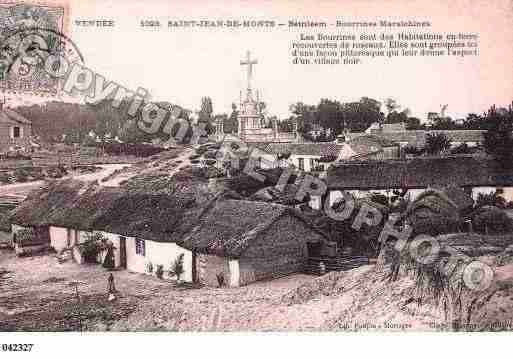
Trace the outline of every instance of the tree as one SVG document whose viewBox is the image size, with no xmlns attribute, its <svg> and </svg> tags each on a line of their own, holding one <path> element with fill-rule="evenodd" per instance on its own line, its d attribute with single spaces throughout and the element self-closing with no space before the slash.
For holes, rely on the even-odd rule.
<svg viewBox="0 0 513 359">
<path fill-rule="evenodd" d="M 451 117 L 442 117 L 438 116 L 438 117 L 433 118 L 430 128 L 434 130 L 455 130 L 459 128 L 460 128 L 453 120 Z"/>
<path fill-rule="evenodd" d="M 237 133 L 238 131 L 238 117 L 239 113 L 237 109 L 236 103 L 232 103 L 232 111 L 229 117 L 225 120 L 224 125 L 224 132 L 227 133 Z"/>
<path fill-rule="evenodd" d="M 467 116 L 463 121 L 463 125 L 461 126 L 465 129 L 474 130 L 478 130 L 483 129 L 484 123 L 484 118 L 483 116 L 472 113 L 471 113 L 467 115 Z"/>
<path fill-rule="evenodd" d="M 420 119 L 419 119 L 415 117 L 408 117 L 405 122 L 407 131 L 408 130 L 420 130 L 425 129 L 425 125 L 421 123 Z"/>
<path fill-rule="evenodd" d="M 408 117 L 410 110 L 406 109 L 400 112 L 396 111 L 394 111 L 390 112 L 387 116 L 385 122 L 386 123 L 390 124 L 399 123 L 405 123 L 408 121 Z"/>
<path fill-rule="evenodd" d="M 484 134 L 484 138 L 483 145 L 487 153 L 494 157 L 501 166 L 507 168 L 511 167 L 513 158 L 513 137 L 512 133 L 513 129 L 513 102 L 508 109 L 498 109 L 494 106 L 492 106 L 486 115 L 486 124 L 487 130 Z"/>
<path fill-rule="evenodd" d="M 431 133 L 426 135 L 426 143 L 424 148 L 426 153 L 433 155 L 434 154 L 439 154 L 444 151 L 449 149 L 451 146 L 451 142 L 444 133 L 439 133 L 433 134 Z"/>
<path fill-rule="evenodd" d="M 400 108 L 400 107 L 396 100 L 391 98 L 386 98 L 384 101 L 384 105 L 387 111 L 387 117 L 394 111 L 395 111 Z"/>
<path fill-rule="evenodd" d="M 341 108 L 344 120 L 344 127 L 353 132 L 361 132 L 367 129 L 372 123 L 383 123 L 384 119 L 384 114 L 380 111 L 381 105 L 379 101 L 366 97 L 362 97 L 358 102 L 344 103 Z M 339 131 L 334 131 L 336 136 L 342 133 Z"/>
<path fill-rule="evenodd" d="M 199 112 L 199 121 L 205 122 L 209 122 L 212 120 L 213 108 L 212 101 L 210 97 L 203 97 L 201 100 L 201 108 Z"/>
</svg>

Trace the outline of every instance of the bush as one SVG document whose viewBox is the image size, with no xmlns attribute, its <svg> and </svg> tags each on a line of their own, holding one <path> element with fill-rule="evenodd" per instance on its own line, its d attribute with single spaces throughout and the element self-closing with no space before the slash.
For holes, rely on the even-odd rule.
<svg viewBox="0 0 513 359">
<path fill-rule="evenodd" d="M 157 267 L 155 273 L 157 278 L 162 279 L 163 277 L 164 272 L 163 267 L 163 265 L 157 265 Z"/>
<path fill-rule="evenodd" d="M 219 287 L 223 287 L 225 284 L 224 276 L 223 273 L 219 273 L 217 274 L 216 275 L 216 276 L 218 284 Z"/>
<path fill-rule="evenodd" d="M 185 272 L 184 268 L 183 263 L 184 254 L 182 253 L 175 259 L 171 266 L 170 275 L 174 275 L 176 276 L 178 281 L 180 280 L 180 276 Z"/>
<path fill-rule="evenodd" d="M 106 238 L 100 233 L 95 233 L 91 235 L 88 235 L 88 239 L 83 243 L 79 245 L 80 252 L 85 262 L 90 263 L 97 263 L 99 254 L 107 249 L 106 244 Z"/>
<path fill-rule="evenodd" d="M 154 269 L 153 270 L 153 266 L 152 262 L 148 262 L 146 266 L 146 269 L 149 274 L 152 274 Z"/>
<path fill-rule="evenodd" d="M 148 144 L 132 143 L 101 143 L 99 144 L 107 154 L 112 155 L 133 155 L 139 157 L 149 157 L 157 154 L 165 150 L 165 149 Z"/>
<path fill-rule="evenodd" d="M 482 234 L 501 234 L 510 233 L 513 228 L 512 221 L 504 211 L 497 208 L 493 208 L 485 209 L 479 211 L 474 215 L 472 223 L 474 230 L 475 231 Z"/>
</svg>

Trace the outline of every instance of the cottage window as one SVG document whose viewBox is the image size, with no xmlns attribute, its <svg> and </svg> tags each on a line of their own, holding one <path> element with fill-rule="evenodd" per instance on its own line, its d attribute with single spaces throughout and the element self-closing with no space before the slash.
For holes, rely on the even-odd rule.
<svg viewBox="0 0 513 359">
<path fill-rule="evenodd" d="M 20 138 L 21 136 L 21 128 L 17 126 L 16 126 L 14 127 L 13 128 L 13 138 Z"/>
<path fill-rule="evenodd" d="M 135 250 L 137 255 L 145 256 L 145 240 L 143 239 L 137 239 L 139 238 L 135 239 Z"/>
</svg>

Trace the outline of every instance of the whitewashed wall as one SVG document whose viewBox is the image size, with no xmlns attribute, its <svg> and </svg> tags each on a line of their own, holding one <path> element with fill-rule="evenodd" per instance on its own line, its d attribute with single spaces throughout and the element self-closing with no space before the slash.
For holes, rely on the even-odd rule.
<svg viewBox="0 0 513 359">
<path fill-rule="evenodd" d="M 313 170 L 313 168 L 311 164 L 311 160 L 314 160 L 314 166 L 321 157 L 320 156 L 304 155 L 291 155 L 288 160 L 288 162 L 292 164 L 297 168 L 299 169 L 299 159 L 302 158 L 304 159 L 304 170 L 305 172 L 309 172 Z"/>
<path fill-rule="evenodd" d="M 347 192 L 351 194 L 357 198 L 367 197 L 370 193 L 377 193 L 382 194 L 388 196 L 393 196 L 393 189 L 388 189 L 386 190 L 373 190 L 369 191 L 359 190 L 348 190 Z M 342 198 L 342 192 L 337 190 L 332 190 L 329 194 L 329 200 L 331 205 L 337 201 L 338 199 Z M 425 191 L 425 189 L 410 189 L 405 196 L 409 196 L 411 200 L 415 200 L 419 195 Z"/>
<path fill-rule="evenodd" d="M 57 252 L 61 252 L 63 250 L 67 248 L 71 248 L 71 246 L 68 246 L 68 229 L 60 227 L 56 227 L 52 226 L 49 228 L 50 240 L 50 244 L 53 249 Z"/>
<path fill-rule="evenodd" d="M 145 240 L 145 257 L 136 253 L 135 238 L 131 237 L 126 237 L 127 263 L 127 269 L 134 272 L 143 273 L 147 273 L 147 265 L 150 261 L 153 265 L 153 271 L 155 272 L 157 265 L 164 265 L 165 276 L 166 275 L 175 259 L 182 253 L 184 254 L 183 263 L 185 272 L 182 274 L 181 279 L 190 282 L 192 281 L 192 252 L 173 243 L 153 242 L 155 241 Z"/>
</svg>

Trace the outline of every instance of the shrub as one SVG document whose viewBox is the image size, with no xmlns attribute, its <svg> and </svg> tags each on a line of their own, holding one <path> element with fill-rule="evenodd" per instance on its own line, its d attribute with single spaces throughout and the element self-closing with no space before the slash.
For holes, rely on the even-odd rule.
<svg viewBox="0 0 513 359">
<path fill-rule="evenodd" d="M 133 155 L 139 157 L 149 157 L 157 154 L 165 150 L 165 149 L 148 144 L 134 143 L 102 143 L 97 145 L 102 147 L 107 154 L 112 155 Z"/>
<path fill-rule="evenodd" d="M 219 273 L 217 274 L 216 275 L 216 276 L 218 284 L 219 287 L 223 287 L 225 284 L 224 276 L 223 273 Z"/>
<path fill-rule="evenodd" d="M 445 134 L 441 133 L 428 133 L 426 136 L 426 143 L 424 148 L 425 152 L 432 155 L 441 153 L 451 148 L 451 142 Z"/>
<path fill-rule="evenodd" d="M 157 265 L 157 267 L 155 273 L 157 278 L 162 279 L 163 277 L 164 272 L 163 267 L 163 265 Z"/>
<path fill-rule="evenodd" d="M 146 266 L 146 269 L 149 274 L 152 274 L 154 269 L 153 266 L 152 262 L 148 262 Z"/>
<path fill-rule="evenodd" d="M 97 263 L 98 257 L 99 254 L 107 249 L 106 242 L 106 238 L 100 233 L 95 233 L 88 236 L 87 240 L 83 243 L 79 245 L 79 249 L 82 256 L 85 262 L 90 263 Z"/>
<path fill-rule="evenodd" d="M 513 228 L 512 221 L 504 211 L 493 207 L 488 209 L 483 209 L 482 211 L 478 211 L 474 216 L 472 222 L 474 230 L 479 233 L 486 234 L 503 234 L 511 232 Z"/>
<path fill-rule="evenodd" d="M 180 280 L 180 276 L 184 273 L 185 270 L 184 269 L 183 262 L 184 254 L 182 253 L 175 259 L 171 266 L 170 275 L 174 275 L 176 276 L 178 281 Z"/>
</svg>

